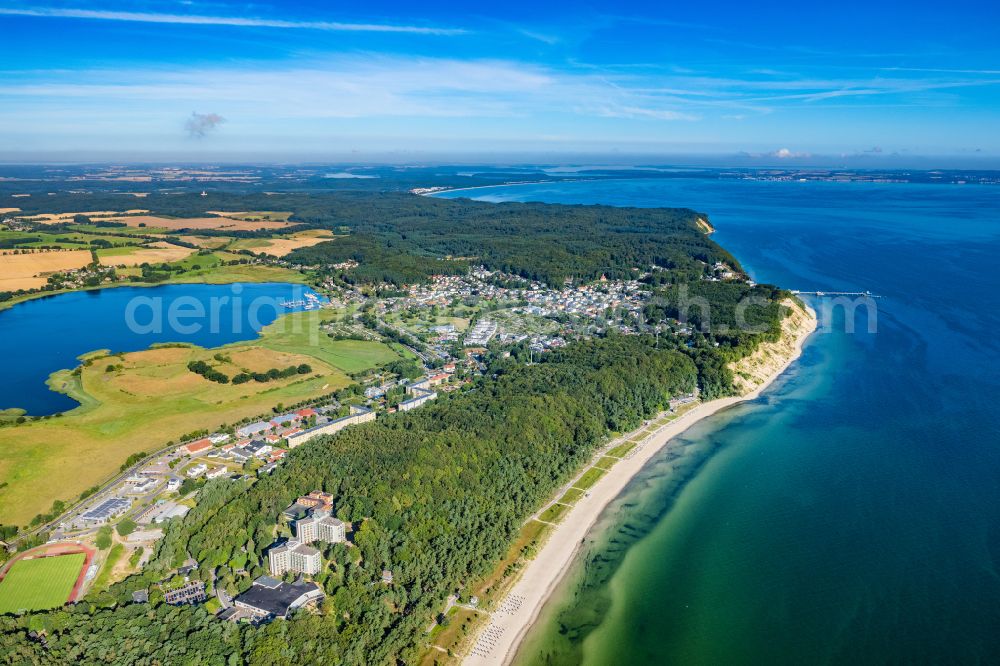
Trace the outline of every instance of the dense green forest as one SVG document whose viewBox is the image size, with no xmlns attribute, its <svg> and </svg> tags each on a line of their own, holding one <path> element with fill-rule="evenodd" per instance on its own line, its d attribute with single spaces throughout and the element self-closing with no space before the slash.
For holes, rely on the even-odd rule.
<svg viewBox="0 0 1000 666">
<path fill-rule="evenodd" d="M 2 649 L 9 663 L 79 662 L 92 663 L 389 663 L 414 661 L 425 628 L 451 592 L 493 568 L 528 515 L 594 452 L 611 431 L 626 431 L 664 406 L 671 397 L 694 390 L 697 370 L 688 356 L 674 349 L 655 349 L 652 337 L 613 336 L 571 345 L 530 366 L 498 356 L 487 375 L 466 392 L 442 398 L 419 410 L 392 415 L 297 448 L 282 467 L 251 485 L 222 480 L 206 484 L 195 507 L 182 522 L 172 524 L 145 571 L 74 607 L 26 616 L 0 618 Z M 264 571 L 264 549 L 272 542 L 278 514 L 299 495 L 315 489 L 334 493 L 337 516 L 354 523 L 353 549 L 338 544 L 326 548 L 328 566 L 316 577 L 328 593 L 321 614 L 253 629 L 212 620 L 202 608 L 163 606 L 155 594 L 150 605 L 129 604 L 131 592 L 161 580 L 191 555 L 201 563 L 196 575 L 238 592 Z M 27 637 L 31 630 L 46 629 L 47 648 Z M 376 584 L 384 567 L 394 572 L 392 586 Z"/>
<path fill-rule="evenodd" d="M 557 285 L 569 277 L 584 280 L 633 277 L 653 264 L 669 269 L 671 275 L 701 276 L 706 265 L 721 261 L 739 270 L 736 260 L 699 230 L 695 221 L 699 214 L 689 209 L 658 209 L 531 203 L 496 204 L 466 200 L 437 199 L 395 192 L 233 194 L 214 192 L 204 197 L 191 193 L 152 193 L 140 203 L 155 214 L 182 217 L 204 216 L 211 210 L 293 210 L 290 220 L 299 224 L 286 231 L 311 227 L 331 229 L 351 236 L 294 251 L 287 259 L 309 265 L 333 264 L 352 259 L 361 263 L 357 268 L 339 272 L 347 282 L 404 284 L 419 281 L 432 274 L 452 274 L 463 271 L 469 261 Z M 58 193 L 44 199 L 11 199 L 27 213 L 70 212 L 81 208 L 115 210 L 138 204 L 110 194 L 79 195 Z M 271 235 L 275 232 L 226 231 L 226 235 L 246 236 Z"/>
<path fill-rule="evenodd" d="M 589 281 L 604 275 L 610 278 L 632 277 L 654 264 L 673 270 L 702 273 L 705 264 L 720 261 L 738 265 L 733 257 L 701 232 L 696 225 L 697 212 L 687 209 L 651 209 L 529 203 L 494 204 L 464 200 L 437 199 L 399 194 L 387 194 L 378 197 L 339 195 L 341 223 L 360 242 L 355 248 L 333 241 L 294 251 L 288 259 L 308 264 L 334 263 L 350 259 L 383 266 L 384 256 L 423 256 L 438 260 L 426 269 L 438 273 L 450 272 L 445 258 L 466 260 L 557 286 L 569 277 Z M 385 273 L 357 274 L 347 276 L 360 281 L 377 281 L 385 278 Z M 329 221 L 305 218 L 300 213 L 295 217 L 322 225 Z"/>
<path fill-rule="evenodd" d="M 686 350 L 698 366 L 700 390 L 703 398 L 709 399 L 731 395 L 734 389 L 732 371 L 726 366 L 752 353 L 760 343 L 777 341 L 781 334 L 781 324 L 787 313 L 780 301 L 793 296 L 790 292 L 765 284 L 751 286 L 745 282 L 700 280 L 670 284 L 654 290 L 644 310 L 647 321 L 655 323 L 669 318 L 686 324 L 692 329 Z"/>
</svg>

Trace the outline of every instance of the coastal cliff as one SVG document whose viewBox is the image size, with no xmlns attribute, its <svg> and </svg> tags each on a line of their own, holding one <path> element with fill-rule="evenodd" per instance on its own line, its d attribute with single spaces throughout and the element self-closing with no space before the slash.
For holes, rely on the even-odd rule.
<svg viewBox="0 0 1000 666">
<path fill-rule="evenodd" d="M 746 395 L 769 383 L 789 363 L 789 359 L 797 357 L 803 340 L 818 327 L 815 313 L 800 302 L 792 299 L 785 299 L 782 303 L 789 311 L 782 323 L 782 334 L 777 342 L 762 342 L 752 354 L 728 365 L 729 369 L 733 372 L 734 385 L 740 395 Z"/>
</svg>

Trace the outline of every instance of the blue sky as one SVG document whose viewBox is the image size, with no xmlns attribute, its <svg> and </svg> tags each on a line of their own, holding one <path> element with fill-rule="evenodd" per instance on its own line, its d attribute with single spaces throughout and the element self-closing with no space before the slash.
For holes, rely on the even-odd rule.
<svg viewBox="0 0 1000 666">
<path fill-rule="evenodd" d="M 685 3 L 435 3 L 158 1 L 142 2 L 24 2 L 0 0 L 0 157 L 53 154 L 99 157 L 112 154 L 171 154 L 182 158 L 251 155 L 313 158 L 390 153 L 476 155 L 527 152 L 613 154 L 740 154 L 768 162 L 806 162 L 826 156 L 872 161 L 949 155 L 988 162 L 1000 159 L 1000 8 L 989 2 Z"/>
</svg>

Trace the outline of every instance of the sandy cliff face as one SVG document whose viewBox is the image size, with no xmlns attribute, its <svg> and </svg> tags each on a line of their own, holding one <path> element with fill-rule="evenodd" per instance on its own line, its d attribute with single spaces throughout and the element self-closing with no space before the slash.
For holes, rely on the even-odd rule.
<svg viewBox="0 0 1000 666">
<path fill-rule="evenodd" d="M 782 334 L 779 341 L 772 343 L 762 343 L 754 353 L 747 357 L 729 365 L 734 375 L 734 384 L 741 395 L 749 393 L 770 379 L 781 368 L 787 364 L 788 359 L 796 355 L 806 337 L 816 329 L 817 321 L 814 313 L 791 299 L 787 299 L 781 303 L 790 309 L 790 313 L 782 323 Z"/>
</svg>

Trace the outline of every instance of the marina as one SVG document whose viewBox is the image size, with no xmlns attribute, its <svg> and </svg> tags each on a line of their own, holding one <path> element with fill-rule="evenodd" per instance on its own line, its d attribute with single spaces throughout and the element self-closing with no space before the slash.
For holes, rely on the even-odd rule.
<svg viewBox="0 0 1000 666">
<path fill-rule="evenodd" d="M 307 292 L 302 299 L 280 301 L 279 304 L 282 308 L 289 309 L 297 309 L 312 310 L 321 307 L 323 302 L 321 298 L 316 294 L 311 292 Z"/>
</svg>

